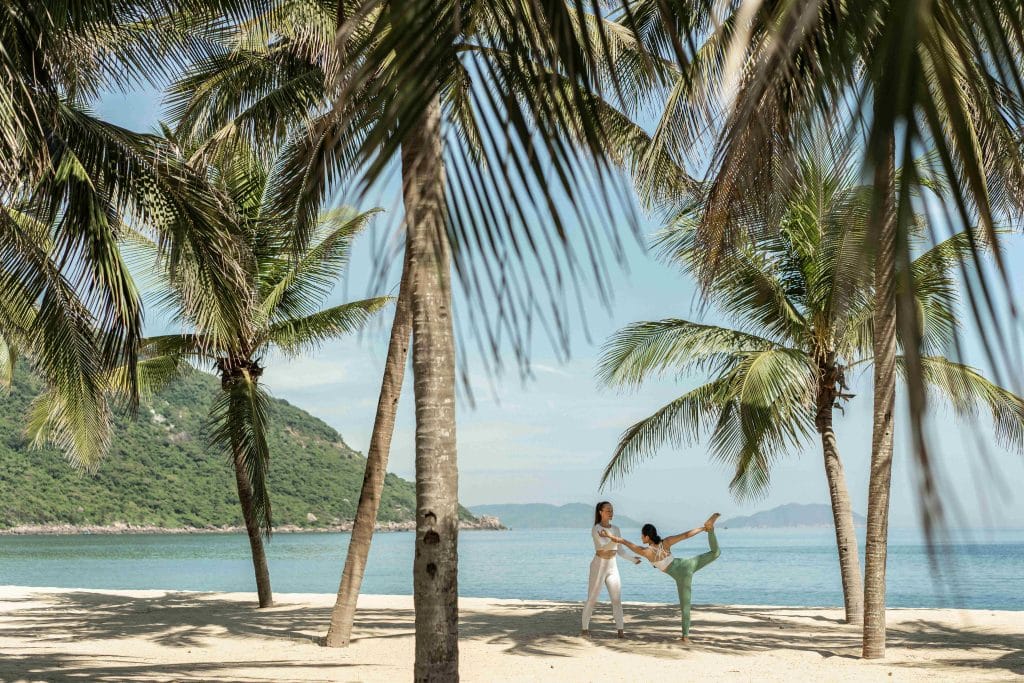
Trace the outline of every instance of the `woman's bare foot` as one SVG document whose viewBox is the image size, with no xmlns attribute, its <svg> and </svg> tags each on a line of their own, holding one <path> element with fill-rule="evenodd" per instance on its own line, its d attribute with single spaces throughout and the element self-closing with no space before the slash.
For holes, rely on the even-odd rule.
<svg viewBox="0 0 1024 683">
<path fill-rule="evenodd" d="M 621 629 L 620 628 L 617 632 L 617 638 L 620 639 L 624 639 L 624 631 Z"/>
<path fill-rule="evenodd" d="M 681 644 L 688 645 L 691 643 L 690 639 L 685 636 L 680 639 Z"/>
<path fill-rule="evenodd" d="M 715 523 L 720 516 L 720 513 L 716 513 L 712 514 L 704 524 L 704 529 L 707 531 L 713 530 Z"/>
<path fill-rule="evenodd" d="M 581 631 L 581 637 L 589 638 L 590 636 L 590 631 L 586 629 L 582 630 Z"/>
</svg>

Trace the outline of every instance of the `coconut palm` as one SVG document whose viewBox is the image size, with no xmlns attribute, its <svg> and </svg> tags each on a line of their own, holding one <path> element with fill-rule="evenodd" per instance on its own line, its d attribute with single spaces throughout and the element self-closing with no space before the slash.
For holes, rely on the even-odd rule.
<svg viewBox="0 0 1024 683">
<path fill-rule="evenodd" d="M 454 255 L 459 284 L 480 315 L 473 319 L 492 350 L 508 342 L 525 359 L 530 319 L 543 314 L 537 289 L 549 289 L 549 315 L 560 316 L 561 268 L 575 282 L 580 277 L 562 213 L 552 200 L 554 189 L 582 188 L 579 147 L 597 152 L 626 167 L 637 167 L 648 136 L 625 115 L 659 86 L 659 69 L 644 58 L 630 32 L 560 2 L 531 6 L 518 3 L 341 3 L 340 42 L 330 33 L 340 18 L 320 3 L 293 2 L 284 7 L 272 35 L 236 35 L 220 60 L 207 62 L 172 91 L 173 114 L 184 126 L 199 128 L 218 142 L 288 135 L 293 152 L 286 164 L 295 181 L 281 199 L 300 206 L 316 205 L 338 177 L 360 169 L 367 184 L 400 160 L 405 208 L 406 262 L 415 342 L 413 367 L 417 377 L 417 463 L 421 495 L 416 569 L 418 675 L 455 676 L 456 658 L 455 563 L 457 534 L 454 434 L 454 367 L 449 260 Z M 595 96 L 595 82 L 609 71 L 586 54 L 595 48 L 633 63 L 630 77 L 614 80 L 628 107 L 619 111 Z M 345 574 L 338 602 L 348 613 L 332 620 L 328 643 L 347 641 L 358 583 Z M 688 179 L 674 165 L 663 168 L 660 186 L 681 192 Z M 373 514 L 355 522 L 363 531 L 349 549 L 365 557 Z M 583 221 L 587 249 L 596 249 L 603 238 L 592 221 Z M 555 183 L 548 183 L 534 150 L 550 158 Z M 390 420 L 379 410 L 372 443 L 378 442 L 378 426 L 390 433 Z M 363 487 L 367 513 L 375 513 L 369 478 Z M 282 123 L 305 117 L 301 136 Z M 487 293 L 497 302 L 496 311 L 481 305 Z M 533 234 L 536 213 L 549 218 L 537 223 L 544 234 Z M 656 168 L 663 157 L 656 153 L 645 166 Z M 391 349 L 404 349 L 393 331 Z M 384 471 L 372 457 L 367 470 Z M 569 31 L 548 34 L 552 23 Z M 451 239 L 459 246 L 452 255 L 447 245 Z M 564 344 L 562 332 L 556 331 L 554 342 Z M 394 406 L 382 395 L 380 407 Z"/>
<path fill-rule="evenodd" d="M 507 331 L 512 346 L 521 354 L 525 347 L 521 320 L 533 318 L 537 304 L 533 289 L 537 271 L 550 292 L 554 292 L 548 261 L 568 257 L 561 268 L 576 276 L 562 211 L 556 209 L 538 152 L 549 160 L 555 188 L 566 190 L 579 203 L 583 192 L 576 149 L 561 143 L 564 138 L 601 158 L 614 157 L 609 138 L 636 140 L 643 133 L 619 112 L 596 100 L 587 78 L 596 65 L 577 50 L 582 42 L 611 34 L 596 21 L 560 3 L 476 2 L 379 2 L 373 30 L 352 48 L 359 59 L 342 66 L 340 102 L 367 92 L 376 95 L 378 113 L 355 157 L 366 165 L 365 182 L 372 183 L 396 160 L 400 161 L 410 279 L 416 428 L 417 532 L 413 572 L 416 621 L 416 680 L 457 680 L 458 674 L 457 541 L 457 486 L 452 262 L 469 301 L 481 301 L 485 290 L 498 302 L 496 313 L 482 315 L 485 324 Z M 539 224 L 549 228 L 547 250 L 539 251 L 529 215 L 546 215 Z M 577 207 L 588 249 L 602 239 Z M 656 80 L 653 74 L 640 71 L 633 84 Z M 366 120 L 342 109 L 346 124 Z M 541 268 L 528 274 L 525 266 L 532 258 Z M 496 349 L 500 336 L 491 332 L 489 343 Z M 630 149 L 623 157 L 633 159 L 637 149 Z"/>
<path fill-rule="evenodd" d="M 310 147 L 306 133 L 312 128 L 330 134 L 341 117 L 332 109 L 330 77 L 336 57 L 324 48 L 332 43 L 336 26 L 335 6 L 320 2 L 281 2 L 273 14 L 273 30 L 263 33 L 257 26 L 242 24 L 235 33 L 221 37 L 219 54 L 195 64 L 168 89 L 169 113 L 181 132 L 206 141 L 204 152 L 209 155 L 229 154 L 239 144 L 259 150 L 290 144 L 297 152 L 292 168 L 307 163 L 313 168 L 322 152 Z M 367 453 L 366 468 L 335 607 L 324 644 L 337 647 L 349 643 L 356 605 L 378 513 L 412 329 L 409 295 L 408 259 L 405 259 L 375 418 Z M 337 185 L 328 182 L 310 199 L 303 193 L 282 194 L 274 199 L 283 210 L 316 205 Z M 327 150 L 344 160 L 347 150 L 358 143 L 358 129 L 351 129 L 334 141 L 324 140 Z M 339 176 L 351 172 L 342 164 L 335 164 Z"/>
<path fill-rule="evenodd" d="M 185 260 L 194 262 L 198 277 L 214 285 L 240 277 L 228 231 L 214 219 L 220 214 L 204 192 L 202 179 L 174 161 L 159 137 L 134 133 L 97 119 L 88 106 L 104 89 L 124 87 L 169 73 L 187 55 L 201 54 L 203 46 L 180 29 L 179 15 L 214 13 L 239 19 L 261 4 L 257 0 L 100 2 L 91 0 L 40 3 L 17 0 L 6 4 L 0 20 L 0 195 L 0 290 L 4 291 L 3 335 L 17 338 L 17 347 L 45 382 L 47 394 L 34 404 L 31 428 L 34 443 L 49 441 L 62 448 L 75 465 L 94 467 L 109 441 L 109 379 L 113 368 L 129 368 L 124 377 L 129 405 L 134 405 L 138 386 L 135 368 L 142 331 L 141 300 L 116 246 L 125 222 L 160 226 L 158 242 L 172 270 Z M 206 289 L 218 293 L 226 316 L 232 311 L 221 286 Z"/>
<path fill-rule="evenodd" d="M 390 299 L 378 297 L 322 308 L 347 264 L 352 241 L 376 211 L 359 213 L 342 208 L 321 213 L 310 240 L 299 250 L 291 236 L 293 217 L 272 210 L 266 205 L 275 179 L 273 162 L 237 152 L 233 158 L 222 157 L 206 170 L 229 204 L 238 234 L 247 246 L 245 287 L 235 292 L 235 301 L 245 325 L 234 337 L 224 333 L 235 329 L 233 322 L 220 319 L 213 311 L 197 317 L 184 302 L 183 290 L 197 287 L 190 270 L 168 278 L 165 269 L 156 270 L 161 276 L 157 304 L 171 314 L 184 332 L 145 339 L 142 347 L 149 362 L 212 364 L 221 379 L 221 389 L 210 409 L 210 443 L 227 455 L 233 466 L 241 507 L 251 547 L 260 607 L 272 605 L 272 594 L 262 538 L 271 534 L 272 517 L 268 481 L 269 453 L 266 439 L 268 397 L 261 384 L 266 355 L 275 351 L 294 357 L 317 348 L 324 342 L 357 331 Z M 131 244 L 146 261 L 161 261 L 151 242 L 136 234 Z M 180 152 L 191 154 L 196 150 L 185 145 Z"/>
<path fill-rule="evenodd" d="M 451 262 L 472 307 L 489 289 L 498 310 L 481 315 L 491 348 L 498 349 L 505 332 L 520 359 L 526 357 L 529 323 L 537 314 L 561 324 L 559 304 L 564 272 L 579 287 L 573 241 L 567 238 L 566 214 L 575 215 L 595 273 L 596 291 L 607 296 L 600 251 L 604 238 L 582 209 L 587 202 L 586 170 L 591 158 L 633 165 L 641 147 L 620 144 L 647 139 L 626 116 L 595 98 L 594 74 L 602 67 L 580 48 L 589 41 L 603 46 L 602 58 L 611 56 L 610 42 L 633 54 L 635 48 L 602 23 L 562 3 L 474 2 L 381 2 L 382 25 L 388 33 L 375 32 L 366 63 L 350 70 L 346 84 L 350 92 L 379 80 L 386 84 L 386 105 L 359 152 L 368 165 L 367 182 L 376 180 L 393 157 L 400 156 L 406 221 L 406 248 L 410 259 L 416 416 L 417 538 L 414 566 L 414 602 L 416 609 L 416 680 L 456 680 L 458 663 L 457 554 L 457 477 L 454 404 L 456 355 L 453 332 Z M 640 69 L 627 89 L 643 93 L 645 83 L 657 81 L 656 72 Z M 558 209 L 552 196 L 563 190 L 573 202 L 567 212 Z M 538 301 L 535 287 L 548 296 L 546 316 Z M 564 331 L 556 324 L 555 344 L 564 347 Z"/>
<path fill-rule="evenodd" d="M 622 437 L 604 473 L 602 483 L 619 478 L 668 442 L 677 446 L 708 436 L 712 457 L 735 468 L 731 489 L 739 499 L 765 493 L 777 458 L 804 446 L 815 431 L 820 438 L 833 514 L 847 621 L 857 623 L 862 619 L 863 597 L 853 517 L 833 422 L 835 409 L 853 397 L 845 381 L 848 370 L 874 363 L 875 297 L 870 273 L 860 269 L 871 213 L 872 187 L 859 185 L 856 166 L 822 146 L 812 148 L 788 182 L 779 182 L 789 190 L 761 223 L 745 227 L 760 236 L 724 258 L 707 296 L 736 326 L 722 327 L 678 319 L 633 323 L 608 340 L 600 364 L 600 377 L 612 386 L 636 386 L 654 374 L 711 374 L 711 378 L 629 428 Z M 970 415 L 979 407 L 991 413 L 997 436 L 1016 449 L 1024 448 L 1024 401 L 971 368 L 941 356 L 952 345 L 957 324 L 957 290 L 953 273 L 977 237 L 963 232 L 924 251 L 912 262 L 916 311 L 922 330 L 923 366 L 928 387 L 953 405 L 958 413 Z M 695 205 L 657 237 L 663 256 L 693 275 L 704 265 L 697 232 L 703 206 Z"/>
<path fill-rule="evenodd" d="M 770 165 L 793 165 L 801 136 L 824 118 L 853 144 L 863 138 L 862 160 L 873 176 L 875 203 L 870 224 L 878 280 L 874 425 L 866 555 L 866 611 L 863 655 L 870 658 L 884 656 L 884 586 L 897 327 L 906 339 L 919 338 L 910 273 L 911 216 L 924 209 L 913 200 L 925 180 L 910 163 L 896 176 L 896 159 L 911 158 L 922 149 L 936 149 L 936 165 L 949 180 L 948 207 L 928 218 L 929 230 L 938 236 L 950 225 L 963 231 L 976 225 L 992 244 L 999 240 L 994 228 L 1005 209 L 1020 214 L 1024 162 L 1017 152 L 1024 109 L 1024 82 L 1019 77 L 1024 46 L 1024 18 L 1017 3 L 995 0 L 966 4 L 950 0 L 922 3 L 875 0 L 858 3 L 804 1 L 753 3 L 737 0 L 725 3 L 681 3 L 673 21 L 652 22 L 649 42 L 671 46 L 684 74 L 659 129 L 658 139 L 680 150 L 696 149 L 696 139 L 710 130 L 714 138 L 709 177 L 714 179 L 699 237 L 708 259 L 701 271 L 703 283 L 710 283 L 722 256 L 744 237 L 741 216 L 775 192 Z M 924 362 L 915 344 L 906 344 L 908 392 L 920 485 L 922 518 L 929 538 L 942 518 L 942 500 L 932 477 L 923 425 L 927 394 Z M 986 276 L 965 285 L 973 318 L 1006 332 L 991 302 L 990 290 L 1008 283 L 996 250 L 997 280 Z M 1016 375 L 1017 358 L 998 344 L 987 351 L 1001 374 Z M 665 4 L 653 0 L 628 6 L 643 17 L 656 16 Z M 974 247 L 968 254 L 975 261 L 980 253 Z"/>
</svg>

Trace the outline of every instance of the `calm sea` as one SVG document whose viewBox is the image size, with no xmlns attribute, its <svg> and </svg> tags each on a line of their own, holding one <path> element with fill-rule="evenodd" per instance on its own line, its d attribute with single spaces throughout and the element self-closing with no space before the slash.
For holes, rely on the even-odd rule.
<svg viewBox="0 0 1024 683">
<path fill-rule="evenodd" d="M 247 539 L 242 535 L 162 535 L 108 536 L 0 536 L 0 584 L 78 588 L 254 591 Z M 841 606 L 841 589 L 832 530 L 719 530 L 718 534 L 723 555 L 694 578 L 694 601 L 700 603 Z M 1024 610 L 1024 531 L 978 531 L 935 550 L 941 575 L 930 572 L 928 552 L 914 533 L 894 529 L 889 546 L 888 605 L 902 607 L 959 607 L 985 609 Z M 465 596 L 565 600 L 584 600 L 592 544 L 587 530 L 466 531 L 460 535 L 460 593 Z M 332 593 L 336 591 L 348 541 L 348 534 L 277 534 L 268 545 L 274 591 Z M 376 535 L 364 584 L 364 593 L 410 595 L 413 537 L 409 532 Z M 625 601 L 674 602 L 674 582 L 646 564 L 636 566 L 619 560 Z M 708 548 L 702 535 L 673 549 L 677 556 L 697 554 Z M 623 529 L 628 538 L 639 537 L 635 529 Z"/>
</svg>

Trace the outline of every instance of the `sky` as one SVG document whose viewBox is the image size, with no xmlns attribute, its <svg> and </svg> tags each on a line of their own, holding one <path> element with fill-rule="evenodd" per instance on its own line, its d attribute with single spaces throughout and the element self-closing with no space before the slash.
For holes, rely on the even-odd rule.
<svg viewBox="0 0 1024 683">
<path fill-rule="evenodd" d="M 758 500 L 736 501 L 727 491 L 732 472 L 709 459 L 705 445 L 663 450 L 617 486 L 599 492 L 599 477 L 623 430 L 693 386 L 695 381 L 670 378 L 647 383 L 638 391 L 622 393 L 600 387 L 594 376 L 601 343 L 616 330 L 633 321 L 680 317 L 717 324 L 723 322 L 698 307 L 694 282 L 651 257 L 636 241 L 626 236 L 627 266 L 610 272 L 615 301 L 605 308 L 596 296 L 584 297 L 589 339 L 577 317 L 571 333 L 570 359 L 564 363 L 543 338 L 534 343 L 530 361 L 534 377 L 524 383 L 513 369 L 494 379 L 471 349 L 466 351 L 474 402 L 470 403 L 462 391 L 456 413 L 460 503 L 469 506 L 494 503 L 590 503 L 609 498 L 621 514 L 667 527 L 690 528 L 716 510 L 726 517 L 751 513 L 787 503 L 825 503 L 829 501 L 819 442 L 811 440 L 803 451 L 789 453 L 773 470 L 770 490 Z M 317 354 L 297 359 L 269 357 L 263 380 L 269 391 L 332 425 L 352 448 L 365 453 L 370 437 L 386 350 L 392 310 L 388 308 L 375 326 L 356 337 L 327 344 Z M 1024 491 L 1005 482 L 1024 482 L 1024 456 L 1002 450 L 991 442 L 988 427 L 955 421 L 947 408 L 935 405 L 929 424 L 955 527 L 1024 527 Z M 852 391 L 857 395 L 836 418 L 836 429 L 854 511 L 866 513 L 871 431 L 871 373 L 854 376 Z M 904 403 L 899 400 L 890 525 L 910 528 L 918 524 L 912 457 Z M 149 89 L 105 96 L 96 105 L 98 113 L 109 121 L 139 131 L 153 131 L 160 113 L 159 93 Z M 414 422 L 410 368 L 406 377 L 388 469 L 405 479 L 414 479 Z M 364 296 L 372 278 L 370 237 L 364 235 L 356 245 L 346 283 L 340 283 L 329 304 Z M 388 212 L 369 230 L 390 230 L 400 212 L 400 198 L 393 182 L 374 201 Z M 1017 291 L 1022 291 L 1023 242 L 1013 241 L 1009 258 Z M 978 335 L 967 331 L 968 362 L 980 364 Z M 147 333 L 165 332 L 157 316 L 147 316 Z M 397 292 L 397 268 L 384 293 Z M 275 454 L 274 467 L 286 467 L 287 454 Z"/>
</svg>

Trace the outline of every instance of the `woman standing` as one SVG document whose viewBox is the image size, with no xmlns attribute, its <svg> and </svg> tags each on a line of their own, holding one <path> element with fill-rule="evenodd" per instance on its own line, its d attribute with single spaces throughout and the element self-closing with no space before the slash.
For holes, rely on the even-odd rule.
<svg viewBox="0 0 1024 683">
<path fill-rule="evenodd" d="M 621 599 L 621 582 L 617 568 L 616 555 L 620 555 L 636 564 L 640 563 L 640 557 L 631 557 L 621 545 L 606 534 L 618 537 L 621 533 L 618 527 L 611 523 L 614 513 L 612 504 L 606 500 L 596 504 L 594 525 L 591 531 L 595 549 L 595 555 L 590 565 L 588 597 L 582 613 L 582 636 L 589 636 L 589 622 L 600 594 L 602 585 L 606 586 L 611 601 L 619 639 L 624 637 L 624 620 Z"/>
<path fill-rule="evenodd" d="M 612 542 L 622 544 L 647 559 L 656 567 L 673 578 L 676 583 L 682 615 L 682 643 L 689 643 L 688 635 L 690 626 L 691 592 L 691 585 L 693 574 L 720 556 L 720 551 L 714 532 L 714 525 L 720 514 L 715 512 L 702 526 L 689 531 L 662 539 L 653 524 L 645 524 L 642 529 L 642 541 L 647 547 L 637 546 L 622 538 L 619 534 L 602 529 L 598 533 Z M 706 553 L 688 558 L 673 558 L 669 549 L 676 543 L 694 536 L 705 530 L 708 534 L 710 550 Z"/>
</svg>

